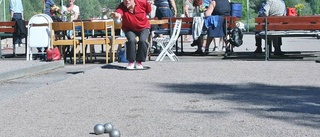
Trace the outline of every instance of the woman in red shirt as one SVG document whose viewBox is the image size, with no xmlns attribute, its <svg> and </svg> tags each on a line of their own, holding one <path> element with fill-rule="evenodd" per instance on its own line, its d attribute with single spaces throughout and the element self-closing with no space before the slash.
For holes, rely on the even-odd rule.
<svg viewBox="0 0 320 137">
<path fill-rule="evenodd" d="M 148 20 L 147 16 L 151 11 L 151 7 L 150 3 L 147 2 L 147 0 L 124 0 L 116 9 L 111 15 L 112 17 L 117 19 L 118 20 L 122 19 L 122 30 L 123 30 L 128 41 L 126 44 L 126 52 L 127 58 L 129 62 L 127 69 L 143 69 L 142 63 L 140 63 L 146 60 L 148 46 L 147 39 L 150 33 L 150 24 Z M 138 36 L 140 41 L 136 41 L 136 36 Z M 136 52 L 136 45 L 138 42 L 138 48 Z"/>
</svg>

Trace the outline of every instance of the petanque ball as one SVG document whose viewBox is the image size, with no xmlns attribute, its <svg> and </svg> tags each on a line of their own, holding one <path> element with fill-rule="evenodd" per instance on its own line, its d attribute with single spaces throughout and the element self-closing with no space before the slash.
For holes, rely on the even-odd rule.
<svg viewBox="0 0 320 137">
<path fill-rule="evenodd" d="M 110 133 L 113 129 L 113 125 L 111 123 L 107 123 L 104 125 L 105 131 L 105 133 Z"/>
<path fill-rule="evenodd" d="M 122 23 L 121 22 L 121 19 L 117 18 L 119 19 L 115 19 L 115 23 L 118 24 Z"/>
<path fill-rule="evenodd" d="M 110 137 L 120 137 L 120 133 L 119 130 L 113 129 L 109 134 Z"/>
<path fill-rule="evenodd" d="M 97 135 L 103 134 L 105 130 L 104 125 L 100 124 L 96 124 L 94 127 L 94 133 Z"/>
</svg>

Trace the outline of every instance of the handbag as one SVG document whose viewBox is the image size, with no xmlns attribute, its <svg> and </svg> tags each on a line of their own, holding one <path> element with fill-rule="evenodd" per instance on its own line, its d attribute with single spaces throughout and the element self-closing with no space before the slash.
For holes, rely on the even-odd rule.
<svg viewBox="0 0 320 137">
<path fill-rule="evenodd" d="M 287 8 L 287 16 L 297 16 L 296 8 Z"/>
<path fill-rule="evenodd" d="M 47 61 L 53 61 L 60 60 L 61 59 L 61 55 L 58 47 L 54 47 L 56 48 L 51 48 L 46 50 L 46 54 L 47 56 L 46 57 Z"/>
</svg>

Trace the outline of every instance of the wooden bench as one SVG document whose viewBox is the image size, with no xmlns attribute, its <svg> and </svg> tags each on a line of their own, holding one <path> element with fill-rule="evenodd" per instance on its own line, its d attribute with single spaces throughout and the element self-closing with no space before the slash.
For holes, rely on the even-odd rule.
<svg viewBox="0 0 320 137">
<path fill-rule="evenodd" d="M 259 17 L 255 18 L 255 24 L 256 22 L 255 29 L 256 31 L 260 31 L 261 32 L 255 36 L 257 37 L 264 38 L 265 40 L 265 45 L 266 49 L 265 56 L 265 60 L 269 60 L 270 52 L 270 48 L 268 43 L 268 39 L 272 39 L 282 37 L 318 37 L 319 39 L 320 34 L 319 29 L 320 31 L 320 16 L 270 16 L 266 17 Z"/>
<path fill-rule="evenodd" d="M 10 38 L 14 38 L 14 34 L 13 36 L 15 25 L 15 21 L 8 21 L 6 22 L 0 22 L 0 58 L 2 58 L 2 47 L 1 40 L 4 39 Z M 27 36 L 25 36 L 25 45 L 27 45 Z M 24 47 L 26 48 L 25 51 L 27 51 L 27 46 Z M 26 26 L 28 23 L 28 21 L 26 21 Z M 16 52 L 12 53 L 15 54 L 15 53 Z M 15 46 L 14 44 L 13 46 Z"/>
</svg>

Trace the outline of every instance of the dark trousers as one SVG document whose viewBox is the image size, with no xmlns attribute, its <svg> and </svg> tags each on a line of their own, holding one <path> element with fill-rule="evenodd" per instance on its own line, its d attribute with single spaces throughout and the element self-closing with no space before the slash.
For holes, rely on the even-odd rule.
<svg viewBox="0 0 320 137">
<path fill-rule="evenodd" d="M 126 52 L 127 58 L 129 62 L 135 62 L 133 61 L 144 62 L 146 59 L 148 46 L 147 39 L 150 33 L 150 31 L 149 29 L 145 29 L 139 32 L 129 31 L 127 31 L 125 33 L 125 35 L 128 41 L 126 44 Z M 140 37 L 139 38 L 139 40 L 137 43 L 136 36 Z M 138 44 L 138 49 L 136 49 L 136 44 Z"/>
<path fill-rule="evenodd" d="M 282 39 L 280 36 L 279 38 L 270 39 L 269 38 L 267 42 L 269 46 L 270 45 L 272 44 L 277 52 L 278 50 L 281 51 L 280 45 L 281 47 L 282 43 Z M 262 42 L 262 38 L 257 37 L 258 33 L 261 33 L 259 32 L 255 32 L 256 35 L 255 40 L 256 43 L 255 44 L 257 47 L 258 49 L 258 47 L 261 48 Z"/>
<path fill-rule="evenodd" d="M 22 19 L 22 14 L 20 13 L 14 13 L 11 21 L 23 20 Z M 21 44 L 22 43 L 21 38 L 15 38 L 14 36 L 13 40 L 13 44 Z"/>
</svg>

